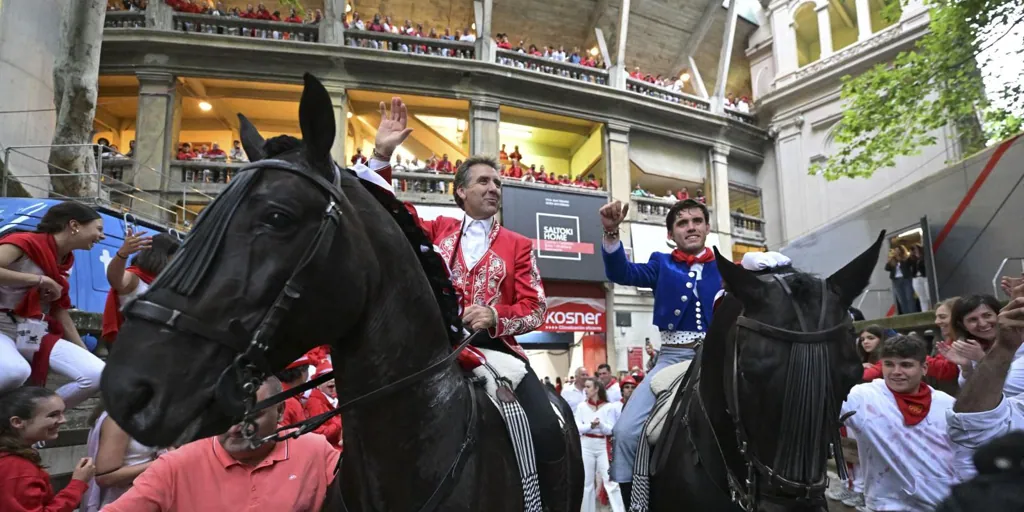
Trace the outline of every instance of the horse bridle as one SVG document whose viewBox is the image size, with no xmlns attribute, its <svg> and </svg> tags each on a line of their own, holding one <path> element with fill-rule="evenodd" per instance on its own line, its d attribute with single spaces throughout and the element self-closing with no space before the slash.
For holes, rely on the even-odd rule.
<svg viewBox="0 0 1024 512">
<path fill-rule="evenodd" d="M 740 453 L 744 459 L 747 470 L 746 478 L 741 481 L 726 462 L 727 473 L 732 500 L 748 512 L 757 510 L 759 478 L 766 478 L 768 486 L 785 494 L 773 497 L 798 501 L 810 501 L 825 490 L 829 484 L 827 476 L 816 482 L 808 484 L 791 480 L 780 475 L 770 466 L 762 462 L 750 448 L 749 440 L 741 416 L 738 391 L 738 363 L 739 353 L 737 343 L 739 329 L 745 329 L 774 340 L 809 344 L 824 343 L 852 328 L 852 319 L 848 318 L 841 323 L 828 329 L 824 328 L 828 303 L 828 287 L 826 279 L 821 280 L 822 303 L 816 331 L 810 330 L 802 312 L 782 274 L 774 274 L 770 277 L 780 284 L 793 306 L 801 331 L 794 331 L 766 324 L 740 314 L 736 321 L 736 331 L 727 341 L 727 349 L 731 354 L 731 377 L 726 380 L 729 388 L 725 394 L 729 413 L 733 422 Z M 833 442 L 832 451 L 841 472 L 846 469 L 838 443 Z M 837 416 L 834 439 L 838 437 L 840 424 Z M 828 392 L 828 401 L 834 402 L 833 394 Z"/>
</svg>

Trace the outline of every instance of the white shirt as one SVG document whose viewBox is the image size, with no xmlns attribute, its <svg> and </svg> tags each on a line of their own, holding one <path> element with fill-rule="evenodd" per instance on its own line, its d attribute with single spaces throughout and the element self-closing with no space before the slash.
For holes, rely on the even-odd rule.
<svg viewBox="0 0 1024 512">
<path fill-rule="evenodd" d="M 480 220 L 471 218 L 467 216 L 464 221 L 462 238 L 460 242 L 462 256 L 468 269 L 473 269 L 489 248 L 489 237 L 493 222 L 493 217 Z"/>
<path fill-rule="evenodd" d="M 989 411 L 970 413 L 955 413 L 951 410 L 946 412 L 947 432 L 957 451 L 958 455 L 965 458 L 971 456 L 976 449 L 985 444 L 1012 431 L 1024 430 L 1024 395 L 1008 398 L 1005 395 L 997 407 Z M 970 464 L 970 471 L 961 470 L 962 477 L 969 477 L 973 472 L 973 464 Z M 959 461 L 958 467 L 966 465 L 970 460 L 965 461 Z"/>
<path fill-rule="evenodd" d="M 621 387 L 617 381 L 610 386 L 606 386 L 607 399 L 611 403 L 620 402 L 622 397 L 621 392 Z"/>
<path fill-rule="evenodd" d="M 866 507 L 872 511 L 931 512 L 949 493 L 949 489 L 957 480 L 954 465 L 954 450 L 947 431 L 946 413 L 952 410 L 954 399 L 946 393 L 933 389 L 931 406 L 925 419 L 913 426 L 906 426 L 893 394 L 882 379 L 854 386 L 842 407 L 842 414 L 857 411 L 845 423 L 856 432 L 861 471 L 864 475 L 864 494 Z"/>
<path fill-rule="evenodd" d="M 570 385 L 564 386 L 561 394 L 562 398 L 566 401 L 572 410 L 575 411 L 578 405 L 586 400 L 586 394 L 584 389 L 579 389 L 574 385 Z"/>
<path fill-rule="evenodd" d="M 139 277 L 138 283 L 135 289 L 127 294 L 118 294 L 118 301 L 120 305 L 122 310 L 128 301 L 137 297 L 149 289 L 150 285 L 146 283 Z"/>
<path fill-rule="evenodd" d="M 1024 345 L 1022 345 L 1015 354 L 1004 383 L 1003 390 L 1004 397 L 1011 398 L 1024 394 Z M 958 384 L 962 390 L 965 385 L 966 379 L 962 371 L 958 377 Z M 976 368 L 978 363 L 972 360 L 972 366 Z"/>
<path fill-rule="evenodd" d="M 574 415 L 580 435 L 586 434 L 610 436 L 614 426 L 613 405 L 607 402 L 601 405 L 597 411 L 593 410 L 587 402 L 583 401 L 576 406 Z M 596 418 L 600 418 L 600 424 L 595 428 L 591 428 L 591 423 Z"/>
</svg>

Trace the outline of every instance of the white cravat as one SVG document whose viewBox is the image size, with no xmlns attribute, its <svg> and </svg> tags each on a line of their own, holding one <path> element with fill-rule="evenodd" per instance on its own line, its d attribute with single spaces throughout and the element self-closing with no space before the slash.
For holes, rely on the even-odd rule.
<svg viewBox="0 0 1024 512">
<path fill-rule="evenodd" d="M 472 269 L 476 265 L 486 252 L 489 246 L 489 236 L 493 221 L 493 217 L 480 220 L 473 219 L 466 217 L 464 224 L 461 246 L 462 255 L 468 269 Z"/>
</svg>

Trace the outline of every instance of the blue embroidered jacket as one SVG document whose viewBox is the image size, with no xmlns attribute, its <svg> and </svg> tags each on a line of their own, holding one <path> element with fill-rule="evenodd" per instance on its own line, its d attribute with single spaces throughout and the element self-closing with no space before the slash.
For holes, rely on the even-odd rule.
<svg viewBox="0 0 1024 512">
<path fill-rule="evenodd" d="M 715 261 L 694 265 L 693 271 L 687 264 L 675 261 L 670 254 L 654 252 L 646 264 L 631 263 L 627 259 L 622 244 L 611 254 L 602 248 L 606 274 L 609 280 L 618 284 L 650 288 L 654 291 L 654 324 L 662 331 L 677 331 L 706 332 L 711 322 L 713 305 L 717 295 L 722 288 L 722 281 Z"/>
</svg>

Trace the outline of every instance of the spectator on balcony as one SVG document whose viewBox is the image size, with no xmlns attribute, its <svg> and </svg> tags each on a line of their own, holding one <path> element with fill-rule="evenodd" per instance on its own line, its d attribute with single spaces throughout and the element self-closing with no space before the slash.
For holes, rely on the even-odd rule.
<svg viewBox="0 0 1024 512">
<path fill-rule="evenodd" d="M 297 15 L 297 10 L 291 7 L 289 17 L 284 21 L 292 23 L 303 23 L 303 19 Z"/>
<path fill-rule="evenodd" d="M 351 27 L 357 30 L 366 30 L 366 27 L 363 21 L 362 21 L 358 12 L 353 12 L 352 19 L 351 24 L 350 22 Z"/>
<path fill-rule="evenodd" d="M 689 192 L 687 188 L 686 187 L 682 187 L 679 191 L 676 192 L 676 199 L 680 201 L 684 200 L 689 199 Z"/>
<path fill-rule="evenodd" d="M 248 162 L 247 157 L 241 145 L 239 140 L 233 140 L 233 146 L 230 152 L 229 157 L 232 162 Z"/>
<path fill-rule="evenodd" d="M 214 142 L 211 149 L 205 153 L 205 157 L 209 159 L 214 160 L 225 161 L 228 155 L 220 148 L 218 143 Z"/>
<path fill-rule="evenodd" d="M 552 54 L 552 59 L 559 62 L 563 62 L 566 61 L 567 56 L 565 51 L 564 46 L 559 46 L 559 49 Z"/>
<path fill-rule="evenodd" d="M 550 172 L 546 177 L 544 181 L 544 183 L 551 185 L 558 185 L 559 181 L 554 172 Z"/>
<path fill-rule="evenodd" d="M 699 202 L 703 204 L 706 204 L 706 200 L 703 189 L 702 188 L 698 188 L 696 193 L 696 197 L 695 199 Z"/>
<path fill-rule="evenodd" d="M 742 96 L 737 103 L 736 108 L 739 112 L 746 114 L 750 113 L 751 107 L 749 98 Z"/>
<path fill-rule="evenodd" d="M 581 63 L 582 59 L 580 55 L 580 48 L 578 47 L 574 47 L 573 51 L 567 58 L 568 62 L 579 65 Z"/>
<path fill-rule="evenodd" d="M 462 37 L 458 40 L 466 42 L 475 42 L 476 36 L 471 32 L 470 27 L 464 27 Z"/>
<path fill-rule="evenodd" d="M 509 161 L 509 156 L 507 152 L 506 151 L 506 146 L 505 144 L 501 144 L 501 148 L 499 152 L 499 160 L 503 163 Z"/>
<path fill-rule="evenodd" d="M 436 171 L 447 174 L 453 174 L 453 168 L 452 163 L 449 159 L 448 154 L 443 154 L 442 158 L 436 165 Z"/>
<path fill-rule="evenodd" d="M 454 167 L 456 169 L 458 169 L 461 165 L 463 161 L 460 159 L 455 162 Z"/>
<path fill-rule="evenodd" d="M 380 14 L 375 14 L 371 22 L 368 27 L 368 30 L 374 32 L 385 32 L 384 26 L 382 22 Z"/>
<path fill-rule="evenodd" d="M 256 19 L 268 21 L 272 19 L 272 14 L 266 7 L 264 3 L 259 3 L 256 12 Z"/>
<path fill-rule="evenodd" d="M 390 16 L 385 16 L 382 25 L 383 31 L 389 33 L 396 33 L 396 28 L 392 22 Z"/>
<path fill-rule="evenodd" d="M 245 12 L 240 15 L 241 18 L 253 19 L 257 19 L 258 16 L 252 3 L 248 4 Z"/>
<path fill-rule="evenodd" d="M 510 159 L 515 160 L 521 161 L 523 157 L 519 150 L 519 146 L 517 145 L 515 146 L 514 147 L 514 151 L 510 154 L 509 155 Z"/>
<path fill-rule="evenodd" d="M 192 150 L 191 144 L 186 142 L 182 144 L 177 155 L 177 160 L 192 160 L 197 158 L 197 154 L 194 152 Z"/>
<path fill-rule="evenodd" d="M 643 74 L 642 74 L 639 66 L 635 66 L 633 71 L 629 74 L 630 78 L 632 78 L 638 80 L 643 80 Z"/>
<path fill-rule="evenodd" d="M 542 57 L 543 55 L 537 47 L 533 44 L 531 44 L 527 53 L 532 56 L 538 57 Z"/>
<path fill-rule="evenodd" d="M 651 194 L 644 189 L 638 182 L 632 192 L 632 196 L 643 197 L 650 197 Z"/>
<path fill-rule="evenodd" d="M 444 31 L 444 35 L 440 37 L 443 40 L 454 41 L 455 39 L 456 38 L 451 35 L 451 31 L 450 27 L 446 27 Z"/>
<path fill-rule="evenodd" d="M 215 7 L 209 10 L 208 14 L 218 16 L 225 16 L 229 14 L 229 11 L 225 9 L 222 2 L 216 2 Z"/>
<path fill-rule="evenodd" d="M 501 34 L 498 40 L 497 47 L 501 49 L 507 50 L 511 50 L 512 46 L 509 40 L 507 35 Z"/>
<path fill-rule="evenodd" d="M 400 35 L 415 36 L 416 34 L 416 30 L 412 25 L 411 20 L 407 19 L 403 27 L 399 31 Z"/>
<path fill-rule="evenodd" d="M 127 154 L 125 155 L 129 158 L 133 158 L 135 154 L 136 141 L 134 140 L 130 140 L 129 143 L 129 150 Z"/>
<path fill-rule="evenodd" d="M 356 153 L 351 159 L 351 163 L 354 165 L 361 163 L 365 165 L 369 160 L 362 154 L 362 149 L 357 147 Z"/>
<path fill-rule="evenodd" d="M 514 179 L 523 179 L 524 171 L 520 164 L 519 160 L 512 160 L 512 166 L 507 170 L 506 175 L 507 176 Z"/>
</svg>

